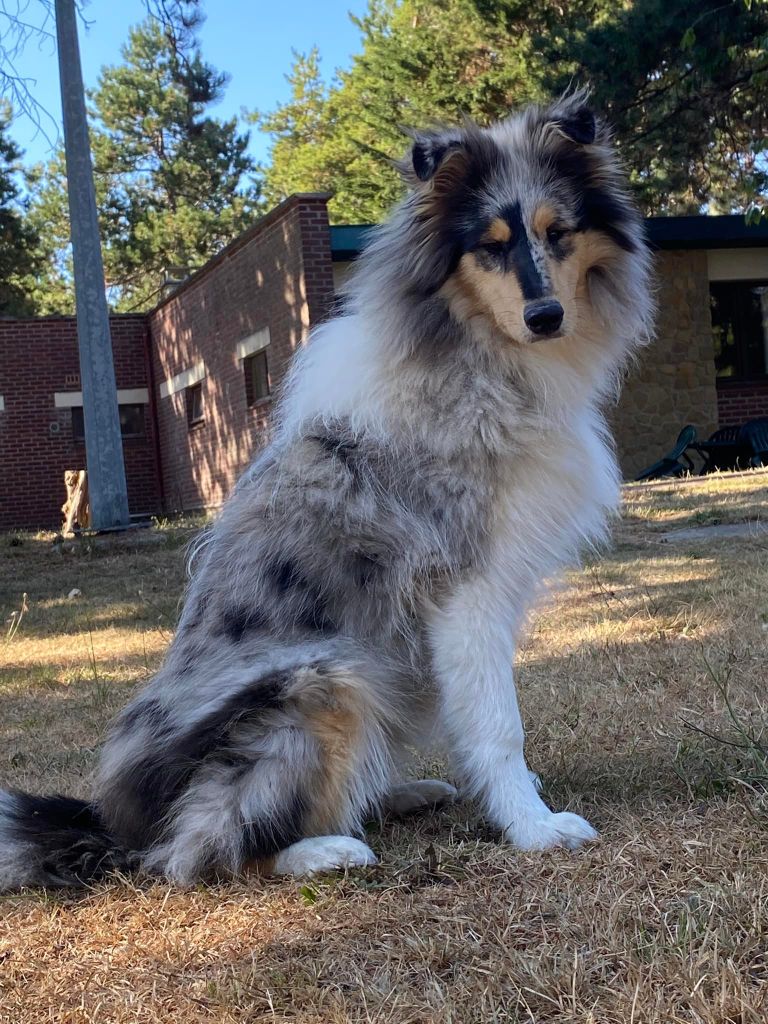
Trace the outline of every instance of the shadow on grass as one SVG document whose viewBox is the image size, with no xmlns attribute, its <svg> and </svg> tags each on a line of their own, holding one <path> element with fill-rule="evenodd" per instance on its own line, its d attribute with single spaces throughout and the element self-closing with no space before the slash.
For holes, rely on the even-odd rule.
<svg viewBox="0 0 768 1024">
<path fill-rule="evenodd" d="M 689 610 L 693 620 L 707 621 L 707 647 L 726 649 L 755 674 L 739 617 L 753 612 L 764 582 L 756 576 L 740 578 L 739 565 L 768 548 L 747 540 L 718 545 L 716 552 L 624 544 L 578 577 L 577 586 L 554 613 L 561 625 L 583 628 L 602 623 L 617 625 L 640 623 L 645 635 L 581 641 L 575 651 L 559 651 L 552 641 L 526 650 L 519 671 L 525 705 L 535 708 L 535 719 L 527 713 L 532 766 L 542 774 L 546 797 L 556 810 L 568 809 L 582 814 L 606 831 L 622 811 L 678 816 L 730 798 L 738 784 L 738 765 L 726 759 L 720 764 L 709 744 L 691 733 L 680 714 L 687 703 L 697 705 L 704 724 L 720 728 L 723 714 L 712 703 L 712 690 L 705 685 L 703 665 L 691 654 L 691 620 L 677 620 L 681 610 Z M 8 764 L 5 776 L 43 770 L 46 763 L 75 770 L 90 759 L 103 734 L 104 723 L 127 699 L 140 678 L 151 674 L 146 655 L 137 653 L 102 658 L 98 654 L 99 635 L 109 629 L 133 629 L 154 619 L 159 601 L 164 609 L 174 606 L 184 578 L 178 571 L 178 587 L 161 592 L 156 603 L 111 599 L 121 606 L 73 607 L 67 629 L 78 627 L 83 652 L 63 659 L 54 647 L 33 670 L 16 666 L 10 690 L 0 691 L 0 717 L 22 761 Z M 467 802 L 449 813 L 374 825 L 372 835 L 387 850 L 424 845 L 495 843 L 499 834 L 484 823 L 478 809 Z M 710 607 L 713 594 L 731 589 L 734 579 L 743 589 L 726 610 Z M 29 637 L 49 638 L 52 615 L 30 625 Z M 24 762 L 24 732 L 44 740 L 45 750 L 32 750 Z M 58 566 L 56 582 L 49 585 L 50 599 L 60 599 L 63 576 Z M 420 866 L 417 873 L 419 885 L 440 872 Z M 151 571 L 149 559 L 137 570 L 135 562 L 128 569 L 132 586 L 139 571 Z M 14 650 L 12 644 L 0 650 L 8 667 Z M 178 559 L 166 563 L 171 576 L 181 564 Z M 116 576 L 120 588 L 126 587 L 126 572 Z M 80 729 L 66 729 L 68 719 Z M 60 738 L 72 734 L 69 745 Z"/>
</svg>

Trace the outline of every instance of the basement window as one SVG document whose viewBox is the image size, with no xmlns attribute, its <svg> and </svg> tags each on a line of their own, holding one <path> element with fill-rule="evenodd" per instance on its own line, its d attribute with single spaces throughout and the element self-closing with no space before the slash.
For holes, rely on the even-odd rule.
<svg viewBox="0 0 768 1024">
<path fill-rule="evenodd" d="M 765 378 L 768 374 L 768 281 L 728 281 L 710 283 L 710 300 L 716 371 L 717 377 L 745 381 Z"/>
<path fill-rule="evenodd" d="M 253 406 L 270 396 L 271 392 L 266 349 L 262 349 L 243 359 L 243 366 L 245 377 L 246 400 L 249 406 Z"/>
<path fill-rule="evenodd" d="M 187 421 L 190 428 L 201 425 L 204 421 L 202 382 L 199 382 L 185 389 Z"/>
<path fill-rule="evenodd" d="M 131 403 L 129 404 L 120 404 L 118 408 L 120 421 L 121 434 L 123 438 L 146 437 L 145 420 L 145 404 Z M 73 406 L 71 410 L 73 440 L 83 442 L 85 438 L 83 406 Z"/>
</svg>

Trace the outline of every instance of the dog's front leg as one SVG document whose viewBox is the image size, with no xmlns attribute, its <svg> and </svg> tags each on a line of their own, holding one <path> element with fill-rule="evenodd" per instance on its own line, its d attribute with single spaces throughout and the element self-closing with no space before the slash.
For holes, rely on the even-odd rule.
<svg viewBox="0 0 768 1024">
<path fill-rule="evenodd" d="M 513 677 L 514 635 L 520 614 L 513 597 L 500 582 L 485 578 L 462 584 L 448 601 L 430 616 L 430 637 L 434 673 L 441 693 L 441 709 L 446 731 L 467 785 L 482 802 L 488 815 L 509 841 L 521 849 L 544 849 L 555 846 L 576 847 L 598 835 L 588 822 L 574 813 L 553 813 L 538 795 L 535 779 L 527 769 L 523 752 L 524 734 Z"/>
</svg>

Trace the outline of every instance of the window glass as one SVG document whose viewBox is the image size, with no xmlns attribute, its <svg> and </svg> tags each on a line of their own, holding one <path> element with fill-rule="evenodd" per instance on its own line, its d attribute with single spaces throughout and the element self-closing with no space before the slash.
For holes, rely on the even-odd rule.
<svg viewBox="0 0 768 1024">
<path fill-rule="evenodd" d="M 243 359 L 247 403 L 250 407 L 271 394 L 266 350 L 263 349 Z"/>
<path fill-rule="evenodd" d="M 186 405 L 188 425 L 191 426 L 204 422 L 202 383 L 198 383 L 186 389 Z"/>
<path fill-rule="evenodd" d="M 719 282 L 710 284 L 710 300 L 716 371 L 718 377 L 748 380 L 763 378 L 768 374 L 768 282 Z"/>
<path fill-rule="evenodd" d="M 119 405 L 119 410 L 121 433 L 123 437 L 128 437 L 143 436 L 145 433 L 144 404 L 123 404 Z"/>
<path fill-rule="evenodd" d="M 75 440 L 84 440 L 84 415 L 82 407 L 71 407 L 72 429 L 72 435 Z"/>
<path fill-rule="evenodd" d="M 118 408 L 120 421 L 121 435 L 125 437 L 145 436 L 145 408 L 143 402 L 134 404 L 120 404 Z M 72 434 L 74 439 L 80 441 L 85 440 L 83 406 L 71 407 L 72 427 Z"/>
</svg>

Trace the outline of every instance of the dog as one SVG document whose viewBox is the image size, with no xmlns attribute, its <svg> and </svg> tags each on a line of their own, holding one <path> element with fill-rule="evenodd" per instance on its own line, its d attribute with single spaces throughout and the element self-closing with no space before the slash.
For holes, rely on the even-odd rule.
<svg viewBox="0 0 768 1024">
<path fill-rule="evenodd" d="M 7 791 L 0 794 L 0 887 L 83 885 L 114 869 L 140 870 L 188 885 L 200 878 L 256 872 L 296 875 L 376 863 L 362 837 L 364 821 L 383 810 L 406 811 L 451 800 L 454 787 L 436 780 L 405 782 L 400 772 L 408 751 L 439 727 L 453 756 L 457 777 L 506 841 L 523 850 L 579 847 L 597 834 L 581 816 L 548 808 L 526 766 L 513 670 L 516 639 L 543 583 L 603 538 L 619 497 L 619 471 L 603 413 L 631 356 L 650 337 L 653 312 L 647 244 L 606 124 L 590 108 L 588 94 L 576 90 L 546 107 L 532 106 L 484 129 L 472 123 L 415 134 L 400 167 L 408 192 L 387 222 L 375 229 L 345 291 L 342 312 L 319 327 L 292 365 L 277 410 L 273 439 L 247 470 L 194 553 L 192 576 L 176 634 L 159 674 L 120 713 L 103 748 L 93 803 Z"/>
</svg>

